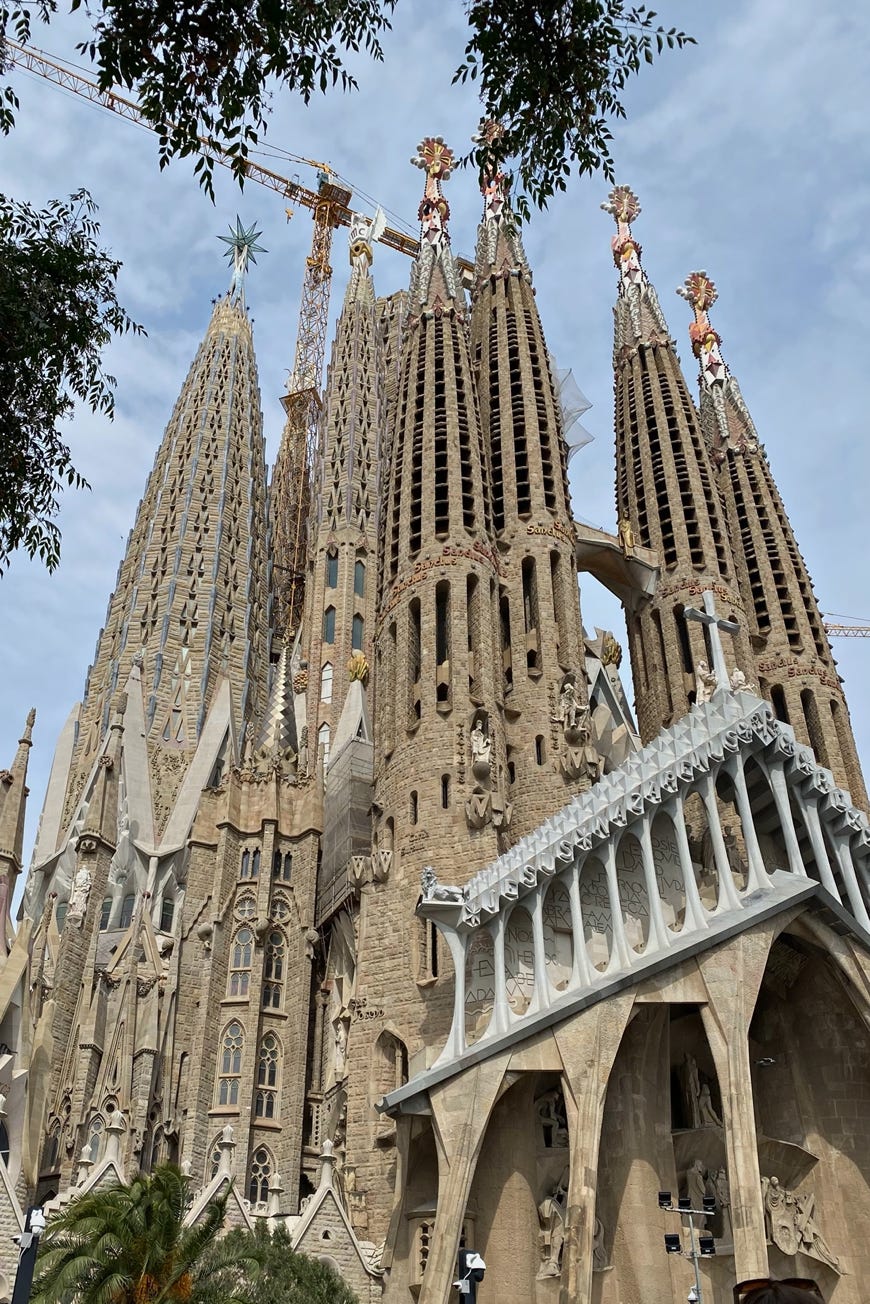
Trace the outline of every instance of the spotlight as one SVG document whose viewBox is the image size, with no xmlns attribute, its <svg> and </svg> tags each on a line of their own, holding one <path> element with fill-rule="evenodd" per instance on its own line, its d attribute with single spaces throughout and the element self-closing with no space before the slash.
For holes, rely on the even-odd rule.
<svg viewBox="0 0 870 1304">
<path fill-rule="evenodd" d="M 670 1254 L 678 1254 L 682 1253 L 682 1247 L 681 1236 L 678 1234 L 664 1234 L 664 1240 L 666 1252 Z"/>
<path fill-rule="evenodd" d="M 715 1255 L 715 1243 L 712 1235 L 700 1235 L 698 1240 L 699 1250 L 702 1257 L 711 1257 Z"/>
<path fill-rule="evenodd" d="M 702 1199 L 702 1206 L 705 1213 L 714 1214 L 716 1211 L 716 1200 L 714 1196 L 706 1195 Z"/>
<path fill-rule="evenodd" d="M 669 1191 L 658 1191 L 658 1204 L 661 1209 L 670 1209 L 672 1206 L 672 1193 Z"/>
<path fill-rule="evenodd" d="M 691 1212 L 691 1199 L 688 1197 L 680 1197 L 678 1200 L 678 1210 L 682 1212 Z"/>
</svg>

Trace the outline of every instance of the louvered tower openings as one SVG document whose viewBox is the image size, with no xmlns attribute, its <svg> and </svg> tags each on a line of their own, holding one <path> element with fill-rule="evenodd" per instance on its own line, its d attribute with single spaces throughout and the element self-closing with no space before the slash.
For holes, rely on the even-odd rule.
<svg viewBox="0 0 870 1304">
<path fill-rule="evenodd" d="M 723 508 L 715 486 L 711 458 L 658 299 L 640 264 L 641 247 L 631 233 L 631 223 L 641 210 L 635 195 L 626 187 L 615 187 L 604 207 L 615 217 L 618 230 L 611 244 L 619 276 L 614 345 L 616 451 L 616 504 L 621 533 L 627 525 L 634 542 L 658 551 L 661 573 L 654 600 L 626 614 L 639 727 L 643 742 L 686 713 L 694 699 L 698 663 L 712 663 L 703 625 L 684 621 L 683 607 L 697 606 L 702 590 L 714 590 L 719 614 L 739 621 L 739 634 L 723 639 L 729 669 L 751 665 L 749 640 Z"/>
<path fill-rule="evenodd" d="M 567 681 L 574 687 L 578 712 L 586 706 L 587 690 L 572 519 L 567 482 L 567 461 L 560 407 L 525 253 L 506 200 L 503 174 L 492 165 L 483 182 L 484 216 L 478 231 L 471 331 L 471 344 L 490 479 L 493 536 L 500 562 L 498 597 L 501 666 L 496 686 L 505 711 L 512 839 L 523 835 L 564 804 L 571 792 L 587 788 L 598 771 L 592 748 L 566 749 L 558 723 L 560 691 Z M 498 132 L 494 123 L 484 123 L 483 131 Z"/>
<path fill-rule="evenodd" d="M 367 221 L 357 218 L 351 232 L 350 254 L 352 270 L 337 328 L 326 387 L 314 505 L 312 560 L 307 584 L 306 625 L 309 684 L 308 696 L 309 754 L 328 761 L 350 681 L 352 657 L 370 660 L 376 609 L 376 513 L 378 445 L 383 418 L 383 382 L 374 291 L 370 271 L 372 252 Z M 368 676 L 357 659 L 353 672 L 365 681 Z"/>
<path fill-rule="evenodd" d="M 812 747 L 819 761 L 833 772 L 837 784 L 849 791 L 858 806 L 866 806 L 867 796 L 844 694 L 807 567 L 801 554 L 763 448 L 737 382 L 721 356 L 719 336 L 709 321 L 708 310 L 717 298 L 716 288 L 705 272 L 693 272 L 678 292 L 694 307 L 695 319 L 690 328 L 691 346 L 699 362 L 701 423 L 728 518 L 730 534 L 745 566 L 740 576 L 754 656 L 750 675 L 779 717 L 793 726 L 799 739 Z"/>
<path fill-rule="evenodd" d="M 196 745 L 220 677 L 228 677 L 238 725 L 257 719 L 265 706 L 267 634 L 265 455 L 257 374 L 250 323 L 242 300 L 228 295 L 219 300 L 167 426 L 137 514 L 87 681 L 61 828 L 71 819 L 108 725 L 112 694 L 125 684 L 135 659 L 140 662 L 158 836 Z"/>
<path fill-rule="evenodd" d="M 427 139 L 420 144 L 417 162 L 426 172 L 426 193 L 420 207 L 421 250 L 412 273 L 407 323 L 402 348 L 395 418 L 383 490 L 379 570 L 381 582 L 375 669 L 375 772 L 372 877 L 361 889 L 356 991 L 365 991 L 372 1022 L 354 1021 L 348 1048 L 348 1159 L 361 1198 L 382 1188 L 394 1162 L 390 1120 L 379 1123 L 371 1108 L 372 1092 L 406 1074 L 408 1057 L 421 1050 L 436 1028 L 448 1030 L 453 987 L 437 980 L 448 959 L 440 954 L 432 924 L 414 917 L 422 869 L 428 864 L 461 883 L 496 856 L 504 845 L 510 812 L 506 796 L 506 760 L 497 663 L 498 582 L 503 569 L 489 542 L 489 511 L 484 452 L 468 344 L 465 303 L 447 234 L 448 206 L 440 187 L 452 169 L 452 155 L 440 140 Z"/>
</svg>

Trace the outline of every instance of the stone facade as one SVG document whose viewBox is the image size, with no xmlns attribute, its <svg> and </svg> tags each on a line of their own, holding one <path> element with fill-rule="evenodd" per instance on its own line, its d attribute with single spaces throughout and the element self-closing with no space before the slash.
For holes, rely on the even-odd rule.
<svg viewBox="0 0 870 1304">
<path fill-rule="evenodd" d="M 657 1192 L 715 1201 L 703 1220 L 718 1252 L 702 1264 L 704 1301 L 727 1304 L 735 1279 L 768 1274 L 815 1276 L 833 1304 L 860 1304 L 867 1254 L 870 1064 L 870 822 L 844 700 L 806 569 L 750 417 L 706 316 L 711 282 L 688 278 L 702 393 L 696 409 L 630 226 L 640 208 L 626 187 L 610 194 L 619 282 L 615 342 L 617 534 L 575 527 L 567 491 L 564 418 L 524 251 L 495 164 L 486 171 L 474 271 L 464 278 L 451 252 L 445 184 L 454 164 L 443 140 L 419 145 L 421 246 L 408 290 L 377 299 L 371 269 L 378 222 L 354 219 L 350 274 L 324 395 L 314 479 L 286 474 L 301 441 L 285 437 L 268 508 L 253 345 L 238 274 L 214 314 L 158 451 L 83 695 L 60 738 L 17 930 L 7 915 L 19 871 L 32 714 L 10 769 L 0 774 L 0 886 L 6 930 L 0 982 L 0 1223 L 15 1228 L 34 1197 L 57 1209 L 83 1189 L 173 1160 L 192 1178 L 191 1222 L 230 1181 L 233 1225 L 286 1224 L 297 1248 L 335 1264 L 364 1304 L 447 1304 L 461 1246 L 486 1258 L 480 1302 L 635 1304 L 685 1295 L 693 1276 L 685 1256 L 664 1254 L 662 1234 L 686 1232 Z M 625 604 L 640 737 L 619 680 L 620 647 L 608 632 L 583 633 L 575 565 L 596 571 Z M 289 435 L 311 417 L 304 377 L 296 377 Z M 7 1240 L 0 1262 L 8 1286 L 14 1271 Z"/>
</svg>

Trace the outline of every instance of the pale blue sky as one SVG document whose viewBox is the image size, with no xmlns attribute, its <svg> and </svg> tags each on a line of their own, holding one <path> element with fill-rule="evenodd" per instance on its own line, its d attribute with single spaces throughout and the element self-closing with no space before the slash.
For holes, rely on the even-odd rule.
<svg viewBox="0 0 870 1304">
<path fill-rule="evenodd" d="M 870 75 L 870 9 L 820 6 L 812 0 L 735 0 L 726 7 L 672 0 L 659 6 L 662 20 L 694 31 L 699 47 L 665 56 L 631 88 L 628 122 L 615 128 L 616 175 L 638 192 L 644 211 L 635 228 L 693 388 L 696 374 L 687 341 L 688 307 L 672 293 L 690 270 L 704 267 L 720 287 L 713 318 L 770 458 L 824 611 L 870 617 L 865 498 L 870 466 L 867 431 L 870 390 L 862 314 L 870 288 L 870 142 L 865 107 Z M 149 335 L 113 344 L 107 366 L 118 377 L 118 413 L 113 425 L 82 413 L 69 429 L 75 460 L 94 488 L 64 496 L 63 562 L 54 577 L 21 557 L 0 582 L 0 765 L 9 763 L 28 707 L 37 706 L 26 854 L 32 842 L 58 729 L 81 691 L 130 526 L 165 423 L 210 314 L 210 300 L 229 283 L 218 236 L 238 215 L 261 226 L 266 249 L 248 280 L 270 459 L 282 428 L 279 399 L 292 358 L 301 278 L 311 219 L 300 209 L 288 225 L 280 196 L 251 185 L 239 196 L 228 176 L 219 176 L 216 208 L 201 195 L 185 161 L 158 172 L 156 142 L 148 133 L 24 74 L 14 74 L 21 102 L 19 127 L 3 145 L 3 189 L 38 204 L 86 185 L 99 203 L 105 243 L 124 263 L 119 295 Z M 400 0 L 384 66 L 359 64 L 361 91 L 351 98 L 336 94 L 310 108 L 278 94 L 267 144 L 327 161 L 355 185 L 412 223 L 422 176 L 408 161 L 422 135 L 441 134 L 461 152 L 479 117 L 472 91 L 449 86 L 465 40 L 460 0 L 436 6 Z M 616 281 L 609 250 L 611 219 L 598 209 L 608 186 L 598 178 L 574 183 L 528 231 L 526 241 L 549 345 L 560 366 L 570 366 L 594 406 L 583 420 L 597 438 L 571 464 L 575 513 L 613 529 L 611 313 Z M 870 639 L 836 643 L 861 754 L 870 760 Z M 471 175 L 456 174 L 449 184 L 454 249 L 471 252 L 481 202 Z M 581 587 L 585 623 L 609 624 L 624 638 L 618 606 L 588 579 Z M 407 284 L 408 260 L 380 249 L 373 269 L 379 293 Z M 66 58 L 74 57 L 73 27 L 63 19 L 34 42 Z M 339 306 L 347 274 L 345 239 L 336 236 L 333 308 Z M 265 160 L 290 176 L 292 164 Z"/>
</svg>

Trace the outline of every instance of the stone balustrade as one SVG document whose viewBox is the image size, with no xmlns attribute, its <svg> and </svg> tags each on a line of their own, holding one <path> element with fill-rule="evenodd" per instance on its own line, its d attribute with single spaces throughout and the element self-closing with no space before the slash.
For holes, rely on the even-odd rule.
<svg viewBox="0 0 870 1304">
<path fill-rule="evenodd" d="M 450 952 L 456 977 L 453 1019 L 449 1037 L 433 1068 L 456 1067 L 553 1018 L 562 1010 L 602 995 L 623 978 L 637 979 L 646 968 L 675 962 L 681 955 L 724 936 L 820 886 L 862 930 L 870 933 L 870 823 L 771 708 L 752 693 L 721 690 L 563 809 L 461 888 L 438 883 L 434 870 L 426 870 L 418 914 L 435 922 Z M 413 1082 L 385 1102 L 414 1090 Z"/>
</svg>

